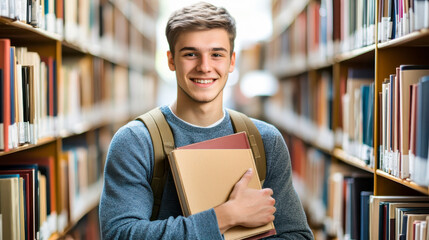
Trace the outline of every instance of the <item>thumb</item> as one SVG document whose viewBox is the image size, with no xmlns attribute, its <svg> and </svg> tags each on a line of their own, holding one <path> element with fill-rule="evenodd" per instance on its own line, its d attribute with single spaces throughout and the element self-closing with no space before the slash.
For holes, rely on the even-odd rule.
<svg viewBox="0 0 429 240">
<path fill-rule="evenodd" d="M 243 189 L 247 188 L 248 185 L 253 176 L 253 169 L 251 168 L 249 168 L 244 174 L 241 178 L 235 185 L 231 193 L 230 198 L 235 198 L 242 190 Z"/>
<path fill-rule="evenodd" d="M 244 174 L 241 179 L 237 182 L 237 185 L 244 187 L 247 187 L 254 174 L 254 172 L 252 168 L 249 168 Z"/>
</svg>

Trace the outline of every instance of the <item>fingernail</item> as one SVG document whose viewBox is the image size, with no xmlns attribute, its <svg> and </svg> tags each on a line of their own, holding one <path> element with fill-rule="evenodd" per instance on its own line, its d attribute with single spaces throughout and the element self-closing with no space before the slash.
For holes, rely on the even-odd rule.
<svg viewBox="0 0 429 240">
<path fill-rule="evenodd" d="M 249 173 L 250 173 L 254 170 L 251 168 L 250 168 L 246 171 Z"/>
</svg>

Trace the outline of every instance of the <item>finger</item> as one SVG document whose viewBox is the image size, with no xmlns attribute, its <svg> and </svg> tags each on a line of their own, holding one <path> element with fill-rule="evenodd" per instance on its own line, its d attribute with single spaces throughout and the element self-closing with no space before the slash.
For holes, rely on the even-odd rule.
<svg viewBox="0 0 429 240">
<path fill-rule="evenodd" d="M 270 188 L 265 188 L 261 191 L 263 191 L 263 193 L 269 196 L 272 196 L 273 194 L 273 190 Z"/>
<path fill-rule="evenodd" d="M 243 186 L 247 187 L 249 183 L 252 178 L 254 173 L 252 168 L 249 168 L 244 174 L 237 184 L 239 185 L 243 185 Z"/>
</svg>

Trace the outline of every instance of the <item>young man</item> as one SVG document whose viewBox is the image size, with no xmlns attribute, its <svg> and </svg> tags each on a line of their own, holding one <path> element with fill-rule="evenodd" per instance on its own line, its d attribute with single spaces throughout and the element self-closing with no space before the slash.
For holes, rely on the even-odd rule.
<svg viewBox="0 0 429 240">
<path fill-rule="evenodd" d="M 293 187 L 290 157 L 283 138 L 277 129 L 264 122 L 252 119 L 262 136 L 266 153 L 267 169 L 265 182 L 262 190 L 251 189 L 246 186 L 255 173 L 249 170 L 235 186 L 227 202 L 212 209 L 183 218 L 173 179 L 170 172 L 164 190 L 158 220 L 150 221 L 153 203 L 153 194 L 150 185 L 154 161 L 151 137 L 145 125 L 139 121 L 132 121 L 120 129 L 115 135 L 111 143 L 106 162 L 104 187 L 100 202 L 100 225 L 103 239 L 222 239 L 222 233 L 234 226 L 256 227 L 273 221 L 278 235 L 272 238 L 289 239 L 313 239 L 312 234 L 308 226 L 301 204 Z M 177 84 L 177 100 L 170 106 L 162 106 L 161 110 L 172 130 L 177 147 L 235 133 L 228 113 L 223 107 L 223 92 L 229 73 L 233 71 L 235 64 L 234 41 L 236 33 L 234 20 L 224 8 L 219 8 L 206 3 L 198 3 L 175 12 L 168 21 L 166 33 L 170 48 L 167 53 L 169 69 L 176 72 Z"/>
</svg>

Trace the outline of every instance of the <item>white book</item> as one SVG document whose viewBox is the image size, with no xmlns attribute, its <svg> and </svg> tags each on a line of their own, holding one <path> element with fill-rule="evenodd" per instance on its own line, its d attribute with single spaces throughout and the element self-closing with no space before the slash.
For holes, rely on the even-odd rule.
<svg viewBox="0 0 429 240">
<path fill-rule="evenodd" d="M 8 17 L 9 15 L 9 1 L 7 0 L 0 0 L 0 16 Z"/>
<path fill-rule="evenodd" d="M 15 3 L 14 3 L 15 1 L 10 0 L 9 3 L 9 18 L 14 19 L 15 19 L 16 15 L 15 10 Z"/>
<path fill-rule="evenodd" d="M 17 63 L 16 68 L 16 75 L 17 79 L 16 83 L 17 83 L 16 89 L 17 95 L 17 107 L 18 105 L 17 112 L 17 119 L 16 117 L 18 136 L 18 143 L 20 144 L 24 144 L 25 142 L 24 120 L 24 116 L 23 95 L 22 74 L 22 65 Z"/>
<path fill-rule="evenodd" d="M 12 1 L 14 5 L 15 11 L 15 19 L 18 20 L 22 20 L 22 15 L 21 2 L 22 4 L 21 0 L 14 0 L 16 1 Z"/>
<path fill-rule="evenodd" d="M 17 0 L 21 2 L 21 18 L 22 16 L 21 20 L 24 22 L 27 22 L 27 12 L 28 10 L 27 5 L 27 0 Z"/>
</svg>

